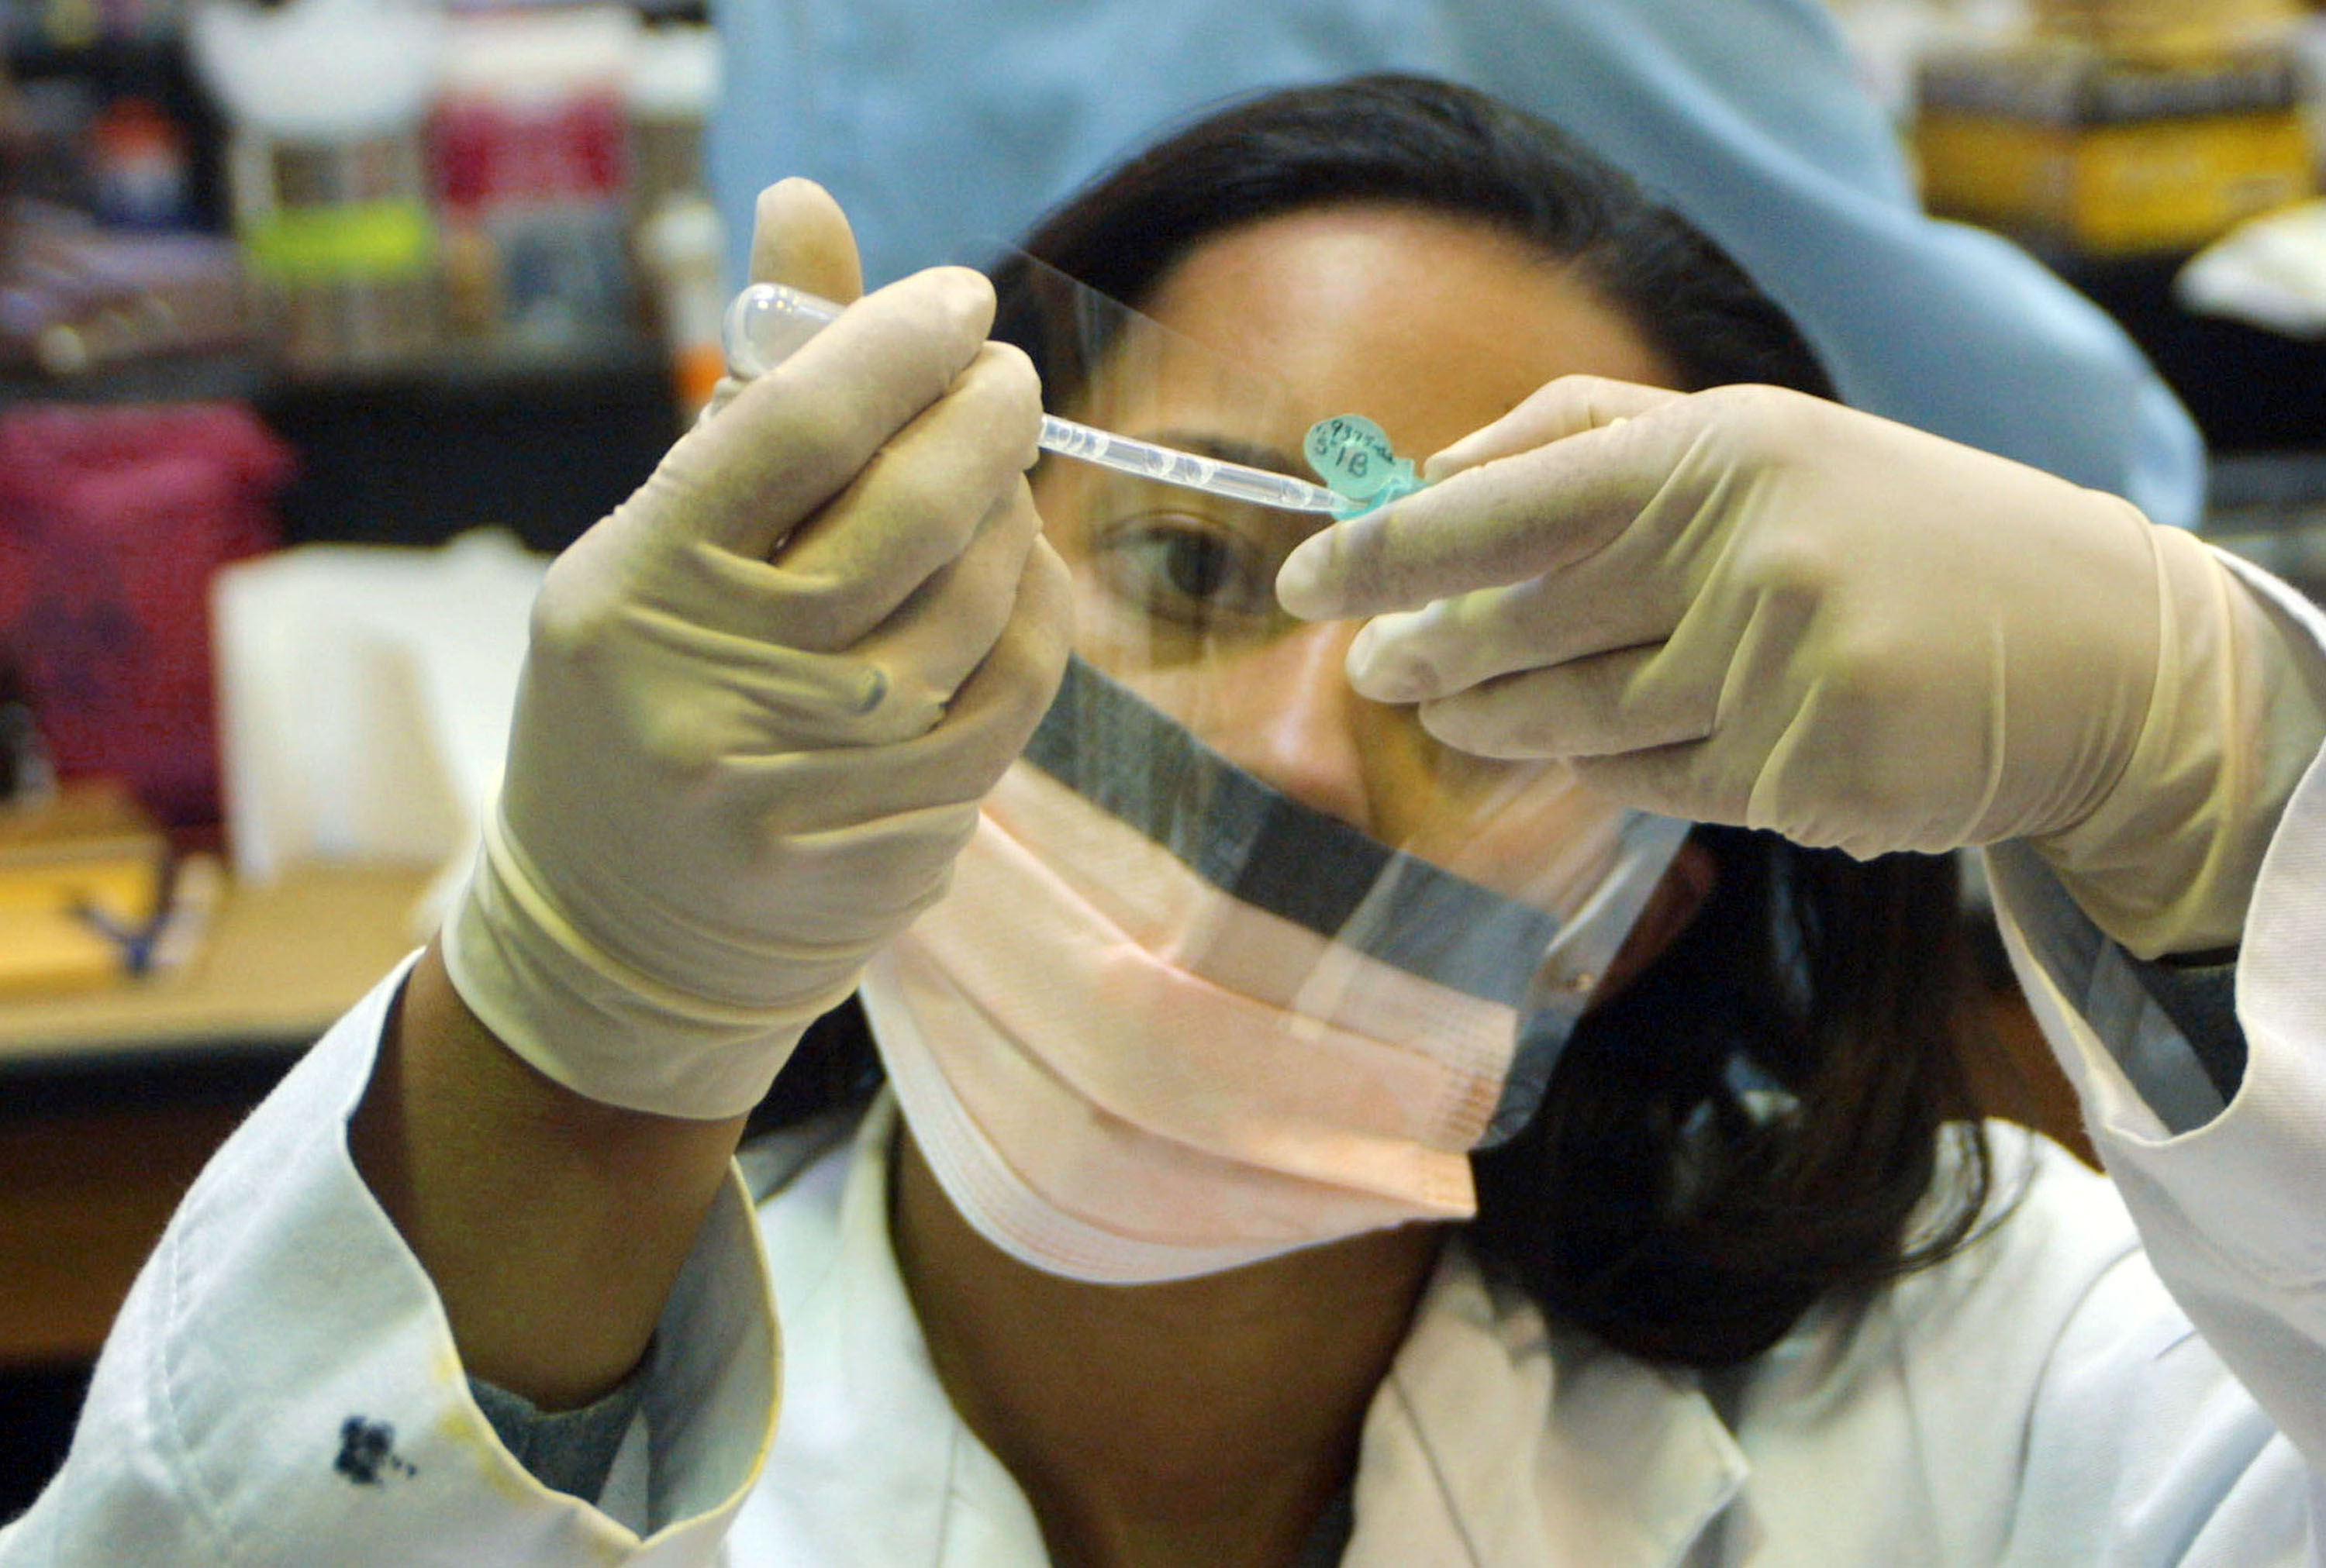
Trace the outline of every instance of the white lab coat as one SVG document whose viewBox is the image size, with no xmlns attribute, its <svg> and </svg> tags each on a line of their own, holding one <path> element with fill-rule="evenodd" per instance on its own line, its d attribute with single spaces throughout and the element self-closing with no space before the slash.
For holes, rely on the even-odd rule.
<svg viewBox="0 0 2326 1568">
<path fill-rule="evenodd" d="M 2024 1202 L 1986 1240 L 1882 1294 L 1863 1314 L 1819 1312 L 1738 1376 L 1707 1382 L 1653 1370 L 1558 1333 L 1451 1249 L 1367 1418 L 1355 1487 L 1354 1564 L 1976 1564 L 2326 1563 L 2326 769 L 2312 767 L 2287 810 L 2255 893 L 2238 974 L 2250 1060 L 2235 1101 L 2195 1130 L 2171 1135 L 2126 1068 L 2170 1055 L 2172 1026 L 2031 855 L 2006 849 L 1990 858 L 2006 940 L 2117 1180 L 2091 1176 L 2052 1146 L 1996 1134 L 2006 1168 L 2028 1173 Z M 508 1456 L 478 1411 L 431 1285 L 353 1169 L 345 1138 L 398 975 L 338 1024 L 199 1180 L 141 1277 L 103 1358 L 70 1461 L 50 1493 L 0 1539 L 4 1568 L 116 1568 L 122 1564 L 699 1564 L 994 1568 L 1045 1560 L 1028 1504 L 945 1402 L 897 1273 L 885 1224 L 886 1106 L 756 1210 L 740 1173 L 716 1202 L 658 1328 L 643 1413 L 601 1508 L 544 1489 Z M 2248 573 L 2318 636 L 2326 622 L 2275 583 Z"/>
</svg>

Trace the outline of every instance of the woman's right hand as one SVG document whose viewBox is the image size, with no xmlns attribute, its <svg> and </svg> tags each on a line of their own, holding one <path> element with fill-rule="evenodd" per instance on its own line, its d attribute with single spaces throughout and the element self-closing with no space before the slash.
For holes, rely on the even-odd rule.
<svg viewBox="0 0 2326 1568">
<path fill-rule="evenodd" d="M 1348 654 L 1352 682 L 1374 701 L 1417 703 L 1422 723 L 1445 744 L 1484 756 L 1568 758 L 1586 783 L 1631 806 L 1692 821 L 1740 824 L 1862 857 L 2027 840 L 2102 929 L 2143 958 L 2233 946 L 2280 812 L 2326 734 L 2326 682 L 2310 643 L 2199 540 L 2153 525 L 2123 500 L 1864 413 L 1775 387 L 1726 386 L 1692 394 L 1569 376 L 1429 460 L 1432 487 L 1315 535 L 1287 559 L 1277 586 L 1288 608 L 1308 617 L 1373 617 Z"/>
<path fill-rule="evenodd" d="M 1023 475 L 1036 457 L 1039 387 L 1022 354 L 985 341 L 995 303 L 985 279 L 957 268 L 912 276 L 856 302 L 814 340 L 677 442 L 643 487 L 554 562 L 536 606 L 502 792 L 474 877 L 443 938 L 445 962 L 461 997 L 495 1035 L 549 1077 L 595 1101 L 688 1118 L 730 1117 L 756 1103 L 804 1026 L 849 992 L 866 957 L 942 892 L 984 794 L 1022 747 L 1055 692 L 1070 640 L 1065 571 L 1044 542 Z M 854 249 L 838 209 L 819 188 L 795 180 L 762 196 L 754 274 L 846 301 L 856 295 Z"/>
</svg>

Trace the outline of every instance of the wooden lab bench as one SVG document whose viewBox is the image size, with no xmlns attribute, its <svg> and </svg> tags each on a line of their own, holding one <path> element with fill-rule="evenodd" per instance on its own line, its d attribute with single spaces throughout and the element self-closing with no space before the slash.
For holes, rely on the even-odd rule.
<svg viewBox="0 0 2326 1568">
<path fill-rule="evenodd" d="M 230 886 L 216 909 L 200 953 L 180 972 L 74 995 L 0 1000 L 0 1370 L 85 1361 L 97 1352 L 137 1269 L 207 1157 L 331 1021 L 414 946 L 409 914 L 428 877 L 422 868 L 318 867 L 297 870 L 268 886 Z"/>
</svg>

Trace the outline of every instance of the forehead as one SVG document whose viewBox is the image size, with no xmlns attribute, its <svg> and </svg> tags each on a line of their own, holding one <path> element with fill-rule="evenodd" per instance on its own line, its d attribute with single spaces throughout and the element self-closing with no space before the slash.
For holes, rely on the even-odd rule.
<svg viewBox="0 0 2326 1568">
<path fill-rule="evenodd" d="M 1249 432 L 1281 441 L 1329 413 L 1361 413 L 1381 423 L 1400 452 L 1419 458 L 1497 417 L 1549 380 L 1575 373 L 1670 385 L 1674 374 L 1625 317 L 1601 301 L 1569 268 L 1514 236 L 1483 222 L 1410 207 L 1351 203 L 1286 214 L 1231 228 L 1196 246 L 1144 301 L 1142 312 L 1271 384 L 1271 431 Z M 1159 404 L 1152 416 L 1165 424 L 1201 417 L 1219 389 L 1201 376 L 1174 375 L 1166 358 L 1148 388 L 1110 388 Z"/>
</svg>

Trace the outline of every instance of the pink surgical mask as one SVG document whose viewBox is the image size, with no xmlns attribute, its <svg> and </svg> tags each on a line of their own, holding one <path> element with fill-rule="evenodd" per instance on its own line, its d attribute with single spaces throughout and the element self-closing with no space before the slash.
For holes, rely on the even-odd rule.
<svg viewBox="0 0 2326 1568">
<path fill-rule="evenodd" d="M 1684 835 L 1686 825 L 1613 810 L 1583 817 L 1589 829 L 1545 849 L 1531 886 L 1558 888 L 1556 908 L 1517 902 L 1379 844 L 1238 771 L 1125 691 L 1080 663 L 1028 754 L 990 798 L 947 896 L 872 962 L 862 992 L 882 1056 L 916 1141 L 956 1209 L 989 1240 L 1028 1265 L 1079 1279 L 1132 1284 L 1215 1272 L 1371 1229 L 1475 1212 L 1468 1151 L 1510 1135 L 1533 1113 L 1561 1044 Z"/>
</svg>

